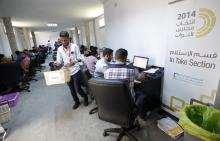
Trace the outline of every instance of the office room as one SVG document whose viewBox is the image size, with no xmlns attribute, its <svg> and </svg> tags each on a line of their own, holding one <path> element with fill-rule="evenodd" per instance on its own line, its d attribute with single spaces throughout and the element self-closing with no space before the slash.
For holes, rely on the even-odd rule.
<svg viewBox="0 0 220 141">
<path fill-rule="evenodd" d="M 220 65 L 220 50 L 217 46 L 219 42 L 220 26 L 219 20 L 220 16 L 220 0 L 90 0 L 19 0 L 15 1 L 9 0 L 0 0 L 0 140 L 13 141 L 125 141 L 220 141 L 220 83 L 219 79 Z"/>
</svg>

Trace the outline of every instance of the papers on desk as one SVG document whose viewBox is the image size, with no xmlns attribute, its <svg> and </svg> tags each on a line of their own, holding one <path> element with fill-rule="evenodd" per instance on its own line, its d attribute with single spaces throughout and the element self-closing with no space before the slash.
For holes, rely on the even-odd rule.
<svg viewBox="0 0 220 141">
<path fill-rule="evenodd" d="M 158 68 L 152 68 L 150 69 L 142 72 L 149 73 L 151 73 L 152 74 L 156 72 L 156 71 L 160 69 Z"/>
<path fill-rule="evenodd" d="M 141 82 L 142 81 L 134 80 L 134 83 L 140 84 Z"/>
</svg>

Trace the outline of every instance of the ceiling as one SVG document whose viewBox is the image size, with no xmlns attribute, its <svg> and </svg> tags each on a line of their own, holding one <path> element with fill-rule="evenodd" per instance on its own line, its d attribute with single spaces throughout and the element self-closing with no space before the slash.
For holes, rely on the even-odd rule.
<svg viewBox="0 0 220 141">
<path fill-rule="evenodd" d="M 73 28 L 74 26 L 78 26 L 81 23 L 92 18 L 94 18 L 104 13 L 103 6 L 103 0 L 0 0 L 0 17 L 11 17 L 13 26 L 18 27 L 27 27 L 33 30 L 34 31 L 41 31 L 50 30 L 54 31 L 62 29 Z M 57 23 L 59 27 L 47 27 L 47 23 L 52 23 L 50 22 Z"/>
</svg>

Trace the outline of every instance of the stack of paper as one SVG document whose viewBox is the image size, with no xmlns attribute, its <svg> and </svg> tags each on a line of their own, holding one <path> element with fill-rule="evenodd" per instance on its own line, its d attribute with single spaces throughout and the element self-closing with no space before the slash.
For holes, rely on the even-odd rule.
<svg viewBox="0 0 220 141">
<path fill-rule="evenodd" d="M 170 136 L 174 139 L 176 139 L 180 137 L 182 134 L 183 136 L 183 130 L 176 122 L 171 119 L 172 118 L 166 117 L 168 118 L 165 118 L 158 120 L 158 124 L 157 125 L 159 129 L 160 129 Z"/>
<path fill-rule="evenodd" d="M 148 73 L 154 74 L 152 73 L 154 73 L 158 70 L 160 69 L 158 68 L 152 68 L 143 72 Z"/>
</svg>

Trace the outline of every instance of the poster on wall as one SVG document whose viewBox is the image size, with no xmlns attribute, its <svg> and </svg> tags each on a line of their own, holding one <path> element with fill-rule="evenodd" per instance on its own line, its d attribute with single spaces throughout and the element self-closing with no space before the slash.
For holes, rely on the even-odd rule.
<svg viewBox="0 0 220 141">
<path fill-rule="evenodd" d="M 183 108 L 185 104 L 189 104 L 191 99 L 196 99 L 202 102 L 207 103 L 214 104 L 216 96 L 219 81 L 220 71 L 220 46 L 219 48 L 220 40 L 220 8 L 219 10 L 220 0 L 178 0 L 176 1 L 170 1 L 168 5 L 169 9 L 169 13 L 168 42 L 165 69 L 164 83 L 163 96 L 163 105 L 164 109 L 173 114 L 178 116 L 178 111 Z"/>
</svg>

